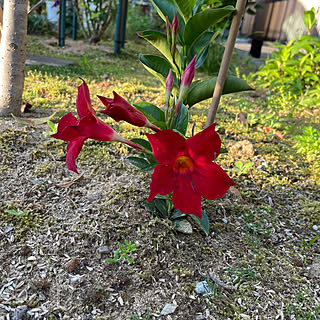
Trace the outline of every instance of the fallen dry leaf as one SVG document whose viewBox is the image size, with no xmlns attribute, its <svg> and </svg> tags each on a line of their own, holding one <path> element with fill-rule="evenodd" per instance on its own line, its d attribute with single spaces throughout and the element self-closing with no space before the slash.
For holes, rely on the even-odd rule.
<svg viewBox="0 0 320 320">
<path fill-rule="evenodd" d="M 242 198 L 241 194 L 239 190 L 233 186 L 232 185 L 229 189 L 231 193 L 235 195 L 241 202 L 241 204 L 244 204 L 245 203 L 243 198 Z"/>
<path fill-rule="evenodd" d="M 284 140 L 284 137 L 285 133 L 283 134 L 279 131 L 277 130 L 275 133 L 275 137 L 279 139 Z"/>
<path fill-rule="evenodd" d="M 54 116 L 56 112 L 53 113 L 53 114 L 48 117 L 40 118 L 25 118 L 17 117 L 12 114 L 11 114 L 14 119 L 18 122 L 24 125 L 28 125 L 35 126 L 45 123 L 49 120 Z"/>
<path fill-rule="evenodd" d="M 247 120 L 246 115 L 242 112 L 240 112 L 239 115 L 239 121 L 244 125 L 248 124 L 247 123 Z"/>
<path fill-rule="evenodd" d="M 83 178 L 83 172 L 82 174 L 68 181 L 61 184 L 55 185 L 58 187 L 65 188 L 69 187 L 73 184 L 79 180 Z"/>
</svg>

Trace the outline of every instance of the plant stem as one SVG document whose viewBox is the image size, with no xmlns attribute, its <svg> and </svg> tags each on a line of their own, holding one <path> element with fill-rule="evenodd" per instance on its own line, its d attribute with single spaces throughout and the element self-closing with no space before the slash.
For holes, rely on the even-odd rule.
<svg viewBox="0 0 320 320">
<path fill-rule="evenodd" d="M 210 126 L 214 121 L 217 111 L 219 103 L 222 93 L 227 74 L 235 43 L 241 20 L 247 0 L 238 0 L 236 6 L 236 13 L 234 14 L 229 34 L 225 49 L 220 68 L 213 95 L 209 110 L 207 119 L 205 127 Z"/>
</svg>

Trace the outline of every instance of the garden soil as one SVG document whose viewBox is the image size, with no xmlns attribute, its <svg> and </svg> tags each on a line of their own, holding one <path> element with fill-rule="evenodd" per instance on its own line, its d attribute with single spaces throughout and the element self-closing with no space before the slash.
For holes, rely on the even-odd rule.
<svg viewBox="0 0 320 320">
<path fill-rule="evenodd" d="M 234 178 L 238 186 L 219 200 L 202 202 L 210 221 L 210 231 L 207 236 L 191 218 L 187 218 L 193 228 L 192 233 L 178 232 L 172 221 L 153 216 L 144 205 L 149 191 L 150 173 L 141 173 L 127 162 L 125 154 L 118 152 L 120 146 L 88 140 L 78 161 L 80 176 L 68 171 L 65 165 L 65 142 L 50 138 L 47 124 L 34 125 L 12 119 L 0 119 L 0 319 L 94 319 L 131 320 L 148 319 L 185 320 L 218 319 L 319 319 L 320 291 L 320 261 L 319 241 L 315 239 L 319 227 L 320 189 L 279 166 L 279 176 L 287 176 L 288 184 L 276 187 L 254 181 L 245 174 Z M 247 142 L 235 147 L 238 137 L 229 134 L 227 146 L 240 159 L 250 156 L 258 167 L 267 170 L 254 143 Z M 136 244 L 136 250 L 127 253 L 132 262 L 120 257 L 113 262 L 107 262 L 126 241 Z M 49 116 L 53 111 L 39 108 L 27 115 L 32 118 Z M 281 145 L 283 141 L 274 139 L 269 145 Z"/>
</svg>

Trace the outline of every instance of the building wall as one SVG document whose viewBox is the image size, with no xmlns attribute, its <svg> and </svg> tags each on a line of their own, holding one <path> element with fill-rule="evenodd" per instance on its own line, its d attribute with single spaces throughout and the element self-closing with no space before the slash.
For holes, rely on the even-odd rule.
<svg viewBox="0 0 320 320">
<path fill-rule="evenodd" d="M 312 34 L 315 36 L 320 36 L 320 0 L 275 0 L 262 0 L 259 2 L 263 7 L 263 9 L 258 9 L 255 16 L 251 16 L 246 13 L 242 24 L 241 34 L 247 36 L 254 38 L 269 40 L 285 41 L 290 40 L 293 38 L 307 33 L 307 29 L 303 21 L 303 14 L 305 10 L 309 10 L 314 6 L 316 10 L 316 25 L 313 30 Z"/>
</svg>

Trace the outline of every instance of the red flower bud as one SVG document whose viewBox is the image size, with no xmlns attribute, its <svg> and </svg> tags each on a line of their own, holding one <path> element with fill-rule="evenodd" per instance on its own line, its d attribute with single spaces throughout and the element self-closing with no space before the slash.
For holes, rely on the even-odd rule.
<svg viewBox="0 0 320 320">
<path fill-rule="evenodd" d="M 166 79 L 166 92 L 170 92 L 170 94 L 172 90 L 174 85 L 174 82 L 172 74 L 172 70 L 170 69 L 169 73 Z"/>
<path fill-rule="evenodd" d="M 178 33 L 179 29 L 179 23 L 177 15 L 177 12 L 175 12 L 174 17 L 172 23 L 172 33 L 173 37 L 176 37 Z"/>
<path fill-rule="evenodd" d="M 148 120 L 142 112 L 132 106 L 123 98 L 115 92 L 113 92 L 114 99 L 104 97 L 98 95 L 98 97 L 101 101 L 106 107 L 106 109 L 99 112 L 106 114 L 118 122 L 121 120 L 123 120 L 133 125 L 140 127 L 147 127 L 157 132 L 161 130 L 155 126 L 151 123 Z"/>
<path fill-rule="evenodd" d="M 181 99 L 182 100 L 184 96 L 191 84 L 194 77 L 195 70 L 195 66 L 196 56 L 194 56 L 194 57 L 184 71 L 183 75 L 182 76 L 181 82 L 179 95 L 179 99 Z"/>
</svg>

